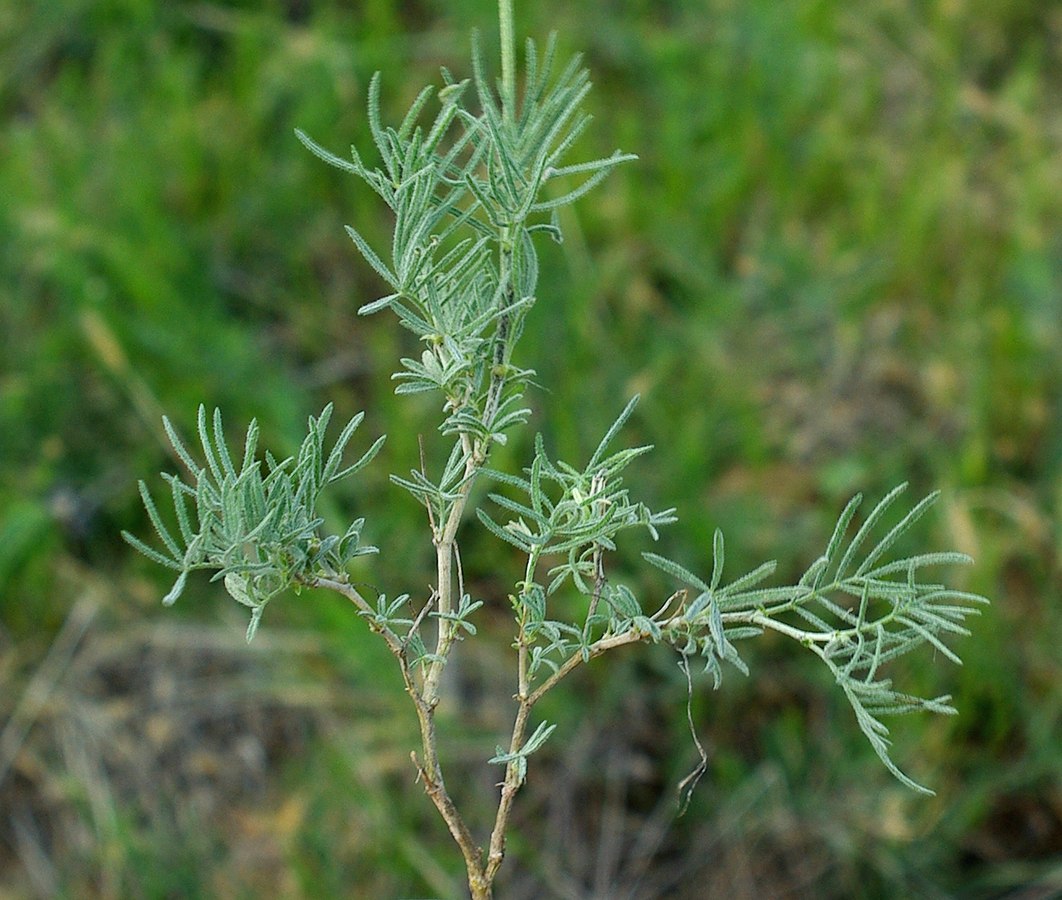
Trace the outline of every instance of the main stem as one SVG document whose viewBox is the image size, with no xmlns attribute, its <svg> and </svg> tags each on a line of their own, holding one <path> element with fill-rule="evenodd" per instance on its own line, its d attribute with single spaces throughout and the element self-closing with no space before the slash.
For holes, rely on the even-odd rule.
<svg viewBox="0 0 1062 900">
<path fill-rule="evenodd" d="M 515 115 L 516 82 L 515 75 L 515 42 L 513 20 L 513 5 L 512 0 L 499 0 L 499 18 L 501 47 L 503 114 L 511 118 Z"/>
<path fill-rule="evenodd" d="M 437 595 L 439 627 L 435 658 L 430 664 L 419 690 L 405 666 L 406 685 L 416 706 L 421 730 L 423 758 L 417 765 L 426 790 L 447 824 L 464 857 L 472 900 L 491 900 L 493 882 L 504 855 L 504 832 L 512 802 L 519 785 L 515 782 L 512 765 L 507 772 L 489 854 L 486 861 L 446 790 L 439 760 L 434 717 L 439 698 L 440 679 L 456 635 L 456 625 L 446 617 L 454 610 L 454 562 L 456 550 L 456 536 L 476 473 L 485 464 L 490 438 L 481 443 L 465 433 L 461 438 L 466 455 L 465 478 L 462 487 L 436 537 L 437 571 Z M 499 18 L 501 45 L 503 117 L 510 123 L 514 120 L 516 91 L 513 0 L 499 0 Z M 508 339 L 508 319 L 504 317 L 499 325 L 487 400 L 484 411 L 484 425 L 489 428 L 497 409 L 505 381 L 505 350 Z M 521 745 L 532 704 L 527 702 L 526 680 L 521 676 L 520 707 L 514 729 L 513 744 L 517 748 Z M 503 283 L 511 278 L 512 252 L 510 230 L 507 226 L 501 234 L 500 273 Z M 511 284 L 504 300 L 507 305 L 513 301 Z"/>
<path fill-rule="evenodd" d="M 431 710 L 438 704 L 440 681 L 447 657 L 455 639 L 457 626 L 449 618 L 455 607 L 453 563 L 455 556 L 456 537 L 476 472 L 481 465 L 472 449 L 472 442 L 465 438 L 466 450 L 465 479 L 458 496 L 453 502 L 446 520 L 435 542 L 437 559 L 437 588 L 438 634 L 435 658 L 429 665 L 424 681 L 422 697 Z"/>
</svg>

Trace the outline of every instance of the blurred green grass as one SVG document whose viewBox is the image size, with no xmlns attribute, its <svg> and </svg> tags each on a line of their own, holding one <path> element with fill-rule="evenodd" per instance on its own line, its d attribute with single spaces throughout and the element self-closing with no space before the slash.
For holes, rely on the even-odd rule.
<svg viewBox="0 0 1062 900">
<path fill-rule="evenodd" d="M 641 155 L 567 216 L 565 245 L 544 249 L 540 302 L 527 330 L 524 361 L 540 373 L 534 426 L 568 459 L 585 454 L 633 391 L 644 394 L 631 434 L 659 448 L 638 471 L 648 501 L 678 506 L 684 522 L 664 539 L 672 555 L 702 559 L 715 526 L 725 529 L 735 570 L 773 556 L 789 574 L 816 553 L 838 508 L 857 489 L 877 498 L 898 481 L 946 490 L 943 505 L 916 537 L 978 557 L 962 584 L 996 600 L 960 648 L 967 665 L 957 670 L 927 662 L 909 675 L 932 690 L 954 692 L 960 717 L 899 728 L 900 756 L 940 792 L 933 801 L 907 797 L 881 772 L 824 677 L 788 648 L 768 642 L 754 653 L 757 678 L 696 695 L 696 721 L 712 742 L 713 766 L 688 815 L 667 832 L 653 872 L 715 847 L 714 882 L 695 870 L 674 892 L 708 884 L 721 896 L 1001 896 L 1040 883 L 1043 897 L 1062 888 L 1062 684 L 1059 552 L 1062 548 L 1062 12 L 1035 0 L 671 2 L 517 3 L 518 32 L 540 37 L 557 28 L 565 51 L 584 51 L 595 82 L 586 156 L 621 148 Z M 103 613 L 94 627 L 118 639 L 138 624 L 205 621 L 238 630 L 216 589 L 201 583 L 172 614 L 156 607 L 164 579 L 115 539 L 121 527 L 144 532 L 135 480 L 171 466 L 158 422 L 162 410 L 187 429 L 200 402 L 221 407 L 234 428 L 256 415 L 278 452 L 296 445 L 306 416 L 330 400 L 390 437 L 382 461 L 329 512 L 367 514 L 370 540 L 388 550 L 359 576 L 394 591 L 429 583 L 431 554 L 416 509 L 385 480 L 417 463 L 417 435 L 430 430 L 431 406 L 395 402 L 387 375 L 406 340 L 386 318 L 358 319 L 354 310 L 380 288 L 342 233 L 348 221 L 379 242 L 388 226 L 368 191 L 304 153 L 291 133 L 297 126 L 332 148 L 369 144 L 363 112 L 368 77 L 383 69 L 385 108 L 398 112 L 443 64 L 467 72 L 467 31 L 478 26 L 492 44 L 495 8 L 488 2 L 151 3 L 146 0 L 59 0 L 0 7 L 0 509 L 0 714 L 9 722 L 78 593 L 96 583 Z M 73 896 L 251 896 L 257 876 L 289 896 L 447 894 L 455 873 L 444 830 L 428 816 L 393 740 L 410 727 L 380 653 L 336 600 L 302 597 L 271 606 L 265 630 L 319 635 L 323 656 L 280 658 L 274 678 L 315 676 L 338 692 L 315 710 L 304 747 L 270 759 L 271 786 L 227 801 L 248 811 L 237 828 L 222 814 L 151 816 L 117 791 L 111 836 L 64 861 L 61 808 L 82 809 L 45 718 L 36 723 L 0 795 L 11 822 L 40 809 L 37 876 L 26 840 L 4 831 L 0 883 L 28 893 L 50 876 Z M 646 795 L 667 795 L 691 760 L 681 678 L 665 656 L 597 667 L 549 712 L 590 748 L 576 788 L 632 825 L 649 820 Z M 587 896 L 607 883 L 607 842 L 557 844 L 558 801 L 531 784 L 506 896 Z M 658 775 L 629 778 L 627 802 L 607 806 L 595 765 L 618 745 Z M 454 761 L 476 774 L 505 718 L 487 702 L 458 742 Z M 467 562 L 485 596 L 505 590 L 508 555 L 469 529 Z M 473 656 L 466 678 L 505 680 L 502 653 Z M 370 697 L 378 724 L 349 745 L 361 696 Z M 275 849 L 258 876 L 243 849 L 257 841 Z M 547 880 L 553 870 L 570 872 L 568 887 Z M 519 466 L 526 439 L 504 453 Z"/>
</svg>

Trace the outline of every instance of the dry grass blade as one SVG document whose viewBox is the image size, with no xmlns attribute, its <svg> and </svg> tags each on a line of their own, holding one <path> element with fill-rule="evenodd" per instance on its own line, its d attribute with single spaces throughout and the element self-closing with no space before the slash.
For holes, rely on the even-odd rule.
<svg viewBox="0 0 1062 900">
<path fill-rule="evenodd" d="M 30 679 L 18 703 L 10 715 L 0 736 L 0 786 L 1 788 L 35 721 L 45 706 L 75 654 L 81 640 L 99 610 L 99 601 L 91 591 L 82 596 L 73 606 L 47 653 Z"/>
</svg>

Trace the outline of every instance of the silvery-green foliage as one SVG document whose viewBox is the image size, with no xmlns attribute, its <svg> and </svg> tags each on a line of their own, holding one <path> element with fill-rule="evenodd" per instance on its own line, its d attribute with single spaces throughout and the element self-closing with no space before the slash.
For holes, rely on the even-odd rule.
<svg viewBox="0 0 1062 900">
<path fill-rule="evenodd" d="M 520 404 L 524 388 L 534 372 L 517 367 L 511 355 L 535 298 L 539 259 L 531 236 L 541 231 L 561 240 L 554 212 L 590 189 L 618 164 L 635 157 L 625 154 L 568 165 L 563 161 L 590 118 L 579 109 L 590 86 L 577 57 L 551 82 L 556 42 L 552 36 L 541 56 L 532 40 L 526 46 L 526 77 L 517 112 L 516 99 L 494 93 L 477 45 L 473 54 L 474 80 L 457 81 L 443 68 L 438 112 L 429 126 L 417 124 L 434 91 L 425 87 L 396 128 L 381 124 L 379 74 L 370 82 L 368 120 L 381 164 L 371 168 L 353 147 L 350 161 L 331 153 L 299 130 L 298 138 L 321 159 L 363 179 L 395 214 L 390 250 L 380 254 L 352 227 L 347 230 L 357 249 L 392 291 L 360 308 L 367 315 L 388 308 L 424 343 L 420 358 L 402 358 L 396 393 L 442 392 L 447 415 L 439 429 L 444 433 L 471 437 L 481 457 L 493 441 L 504 442 L 507 429 L 524 421 L 529 411 Z M 574 179 L 578 179 L 552 198 L 545 195 L 546 183 Z M 464 103 L 471 92 L 480 108 L 472 112 Z"/>
<path fill-rule="evenodd" d="M 737 645 L 769 629 L 795 640 L 828 666 L 878 757 L 903 784 L 925 791 L 892 762 L 884 716 L 919 711 L 953 713 L 947 697 L 923 698 L 898 690 L 884 673 L 900 656 L 925 646 L 958 663 L 947 639 L 967 633 L 963 623 L 985 599 L 925 579 L 925 569 L 969 562 L 962 554 L 933 552 L 889 560 L 887 554 L 934 502 L 935 494 L 919 502 L 886 531 L 884 518 L 904 488 L 893 490 L 854 529 L 860 498 L 846 506 L 824 551 L 793 586 L 763 586 L 776 567 L 769 562 L 734 580 L 724 582 L 725 541 L 718 531 L 703 556 L 704 573 L 649 551 L 643 558 L 681 585 L 671 596 L 647 602 L 616 574 L 616 549 L 634 531 L 658 540 L 660 528 L 677 522 L 674 509 L 656 511 L 633 497 L 624 480 L 630 464 L 653 448 L 614 446 L 638 399 L 631 399 L 583 467 L 552 459 L 539 435 L 530 463 L 517 475 L 488 468 L 491 450 L 529 416 L 523 397 L 535 374 L 517 361 L 515 349 L 536 300 L 538 233 L 562 239 L 555 211 L 592 188 L 630 154 L 571 164 L 567 156 L 590 119 L 580 108 L 590 83 L 577 57 L 554 77 L 556 40 L 551 38 L 542 53 L 528 40 L 522 91 L 515 87 L 511 0 L 499 0 L 503 38 L 501 83 L 492 85 L 477 45 L 473 48 L 473 79 L 458 81 L 444 68 L 441 89 L 424 88 L 396 127 L 382 124 L 379 74 L 369 84 L 367 117 L 379 163 L 369 164 L 355 148 L 343 159 L 298 131 L 298 139 L 322 160 L 362 179 L 394 213 L 391 246 L 376 249 L 354 228 L 346 229 L 357 249 L 388 288 L 385 295 L 360 306 L 361 315 L 389 309 L 420 341 L 419 355 L 400 360 L 393 376 L 398 394 L 433 392 L 441 398 L 440 439 L 452 445 L 437 476 L 427 474 L 426 462 L 390 479 L 425 507 L 437 558 L 437 580 L 426 597 L 407 593 L 367 600 L 347 577 L 351 559 L 376 550 L 361 544 L 362 518 L 338 535 L 326 535 L 316 507 L 322 489 L 368 464 L 384 440 L 380 437 L 356 463 L 342 468 L 343 453 L 362 417 L 351 420 L 327 454 L 323 440 L 332 407 L 313 419 L 297 456 L 281 461 L 256 457 L 258 429 L 252 421 L 238 468 L 226 448 L 219 412 L 210 427 L 201 408 L 198 429 L 205 463 L 198 463 L 166 420 L 166 429 L 191 481 L 168 475 L 178 532 L 168 529 L 145 485 L 140 493 L 164 550 L 126 534 L 133 547 L 179 574 L 164 603 L 174 602 L 194 569 L 212 570 L 234 598 L 251 609 L 250 640 L 270 599 L 288 588 L 323 587 L 342 593 L 393 654 L 419 719 L 423 756 L 414 758 L 420 778 L 463 853 L 473 897 L 488 898 L 501 860 L 513 798 L 526 778 L 529 756 L 542 747 L 555 727 L 541 721 L 528 736 L 532 712 L 541 697 L 582 664 L 632 642 L 673 646 L 688 677 L 695 657 L 720 687 L 725 663 L 749 675 Z M 483 475 L 495 485 L 475 517 L 488 532 L 518 551 L 523 561 L 509 596 L 515 620 L 516 712 L 509 748 L 499 747 L 489 762 L 506 767 L 497 816 L 486 854 L 472 835 L 444 786 L 434 720 L 444 667 L 461 639 L 477 635 L 475 615 L 484 602 L 466 591 L 457 539 L 475 484 Z"/>
<path fill-rule="evenodd" d="M 901 782 L 921 792 L 930 792 L 901 771 L 889 756 L 888 729 L 880 718 L 920 711 L 954 714 L 948 696 L 922 698 L 897 690 L 881 672 L 896 658 L 927 644 L 956 664 L 961 661 L 945 642 L 948 637 L 969 634 L 963 623 L 986 599 L 921 578 L 924 568 L 971 563 L 962 553 L 934 552 L 888 560 L 885 555 L 939 498 L 935 492 L 917 503 L 867 549 L 868 542 L 906 486 L 898 486 L 876 505 L 852 536 L 847 537 L 862 499 L 857 495 L 842 511 L 827 547 L 794 586 L 762 586 L 776 568 L 770 561 L 724 584 L 725 541 L 720 530 L 713 535 L 711 574 L 705 580 L 671 559 L 644 551 L 645 560 L 675 578 L 683 588 L 650 615 L 630 587 L 606 577 L 604 559 L 620 533 L 642 526 L 656 539 L 657 527 L 676 522 L 673 508 L 654 514 L 644 504 L 632 502 L 619 474 L 632 460 L 653 449 L 648 446 L 623 449 L 606 456 L 605 451 L 635 407 L 636 397 L 612 426 L 584 469 L 548 460 L 541 437 L 536 439 L 534 460 L 522 477 L 493 472 L 493 476 L 527 498 L 525 503 L 493 492 L 489 498 L 514 518 L 503 524 L 482 509 L 476 511 L 482 523 L 496 536 L 518 548 L 526 557 L 525 575 L 510 598 L 530 652 L 529 677 L 557 671 L 576 654 L 588 659 L 597 643 L 634 632 L 649 641 L 669 643 L 685 658 L 700 656 L 717 689 L 722 683 L 724 661 L 746 675 L 750 672 L 734 644 L 770 629 L 797 640 L 828 666 L 856 715 L 856 720 L 882 762 Z M 587 600 L 583 623 L 551 617 L 552 598 L 568 585 Z M 555 563 L 544 572 L 549 583 L 540 583 L 536 575 L 543 560 Z"/>
<path fill-rule="evenodd" d="M 518 750 L 508 752 L 499 746 L 496 755 L 488 760 L 488 763 L 505 765 L 514 764 L 517 770 L 517 784 L 522 784 L 526 779 L 528 757 L 543 745 L 553 732 L 557 726 L 542 722 L 535 731 Z"/>
<path fill-rule="evenodd" d="M 221 580 L 232 597 L 252 611 L 246 639 L 252 640 L 267 602 L 291 586 L 297 588 L 312 577 L 340 575 L 354 557 L 377 552 L 375 547 L 360 544 L 363 519 L 354 520 L 341 535 L 321 535 L 324 519 L 315 511 L 322 490 L 368 465 L 385 440 L 379 437 L 358 461 L 343 468 L 343 453 L 364 416 L 358 413 L 344 428 L 330 452 L 325 453 L 325 432 L 333 411 L 329 404 L 318 418 L 309 417 L 307 435 L 296 456 L 279 461 L 267 452 L 263 461 L 256 457 L 259 428 L 253 419 L 248 429 L 238 469 L 225 442 L 220 411 L 215 409 L 211 429 L 204 406 L 198 409 L 198 433 L 205 463 L 198 462 L 182 442 L 168 418 L 163 421 L 173 447 L 191 476 L 191 484 L 172 474 L 162 475 L 169 485 L 178 528 L 177 536 L 165 525 L 145 484 L 140 481 L 140 492 L 150 518 L 166 552 L 156 550 L 129 533 L 122 533 L 127 541 L 151 559 L 180 573 L 163 602 L 172 605 L 184 590 L 189 572 L 199 569 L 215 570 L 214 580 Z"/>
<path fill-rule="evenodd" d="M 667 622 L 663 636 L 686 656 L 701 655 L 718 688 L 722 675 L 721 662 L 728 662 L 747 675 L 748 669 L 732 643 L 771 629 L 796 639 L 827 665 L 854 711 L 859 726 L 888 770 L 909 787 L 927 791 L 899 770 L 888 754 L 888 730 L 879 717 L 921 711 L 954 714 L 948 696 L 924 698 L 897 691 L 881 671 L 891 660 L 927 644 L 955 663 L 961 662 L 944 641 L 949 636 L 970 634 L 962 624 L 986 599 L 922 579 L 920 571 L 933 566 L 970 564 L 965 554 L 949 552 L 923 553 L 886 562 L 885 555 L 939 497 L 935 492 L 919 502 L 861 556 L 860 552 L 906 485 L 898 486 L 878 503 L 846 544 L 846 537 L 862 499 L 855 496 L 841 514 L 826 549 L 793 586 L 759 587 L 775 566 L 770 562 L 726 585 L 721 584 L 724 556 L 724 538 L 717 529 L 713 543 L 713 571 L 707 582 L 673 561 L 649 552 L 644 558 L 699 593 Z"/>
<path fill-rule="evenodd" d="M 510 599 L 524 631 L 532 654 L 530 673 L 533 677 L 543 664 L 554 670 L 576 650 L 586 658 L 595 639 L 639 626 L 651 633 L 657 629 L 652 619 L 644 616 L 629 588 L 605 579 L 605 554 L 616 550 L 616 540 L 621 533 L 642 528 L 657 540 L 659 527 L 676 522 L 673 508 L 653 513 L 644 503 L 633 501 L 620 473 L 634 460 L 653 449 L 650 445 L 623 449 L 606 456 L 607 449 L 635 408 L 637 397 L 632 399 L 597 447 L 586 466 L 580 470 L 564 462 L 549 460 L 541 434 L 535 438 L 535 457 L 522 478 L 497 471 L 488 474 L 526 498 L 526 503 L 496 492 L 488 497 L 515 518 L 503 525 L 482 508 L 476 514 L 487 529 L 526 555 L 525 576 Z M 579 626 L 546 615 L 550 599 L 565 587 L 573 588 L 588 603 L 584 622 Z M 539 562 L 553 563 L 544 573 L 546 583 L 536 581 Z"/>
</svg>

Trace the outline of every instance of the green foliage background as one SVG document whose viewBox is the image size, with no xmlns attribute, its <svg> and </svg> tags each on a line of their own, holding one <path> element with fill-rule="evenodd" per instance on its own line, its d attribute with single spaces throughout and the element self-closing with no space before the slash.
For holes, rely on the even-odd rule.
<svg viewBox="0 0 1062 900">
<path fill-rule="evenodd" d="M 528 324 L 524 361 L 539 371 L 535 423 L 563 456 L 584 457 L 633 392 L 644 395 L 630 431 L 658 448 L 638 469 L 647 502 L 678 507 L 682 522 L 664 538 L 670 556 L 708 560 L 713 528 L 725 530 L 734 572 L 775 556 L 785 574 L 802 572 L 852 492 L 879 497 L 902 479 L 946 495 L 918 539 L 977 557 L 961 585 L 996 601 L 959 648 L 965 668 L 930 659 L 915 677 L 955 697 L 958 719 L 903 723 L 896 756 L 939 792 L 927 801 L 889 781 L 813 661 L 770 639 L 752 656 L 753 679 L 698 689 L 692 711 L 712 764 L 687 816 L 673 824 L 674 788 L 696 758 L 685 724 L 685 682 L 669 656 L 639 653 L 594 668 L 549 711 L 561 724 L 522 804 L 504 896 L 869 896 L 1049 896 L 1062 889 L 1062 529 L 1062 11 L 1038 0 L 790 0 L 518 2 L 518 36 L 559 30 L 563 51 L 584 51 L 594 82 L 586 158 L 621 148 L 641 155 L 565 216 L 566 244 L 543 249 L 540 300 Z M 162 410 L 191 435 L 198 403 L 221 406 L 235 433 L 256 415 L 267 447 L 292 452 L 310 415 L 332 400 L 339 418 L 367 409 L 366 430 L 390 434 L 384 453 L 331 514 L 367 516 L 366 539 L 385 550 L 363 576 L 391 594 L 428 584 L 433 556 L 420 511 L 385 476 L 417 465 L 417 434 L 432 429 L 433 408 L 395 399 L 387 375 L 407 341 L 387 318 L 354 315 L 380 288 L 343 233 L 344 222 L 379 240 L 387 224 L 368 190 L 314 159 L 292 136 L 297 126 L 330 147 L 371 146 L 363 113 L 369 76 L 383 69 L 385 111 L 400 112 L 442 64 L 465 76 L 471 27 L 494 45 L 495 5 L 484 0 L 151 3 L 146 0 L 57 0 L 0 6 L 0 866 L 0 889 L 16 896 L 252 896 L 265 885 L 283 896 L 456 895 L 456 861 L 404 758 L 414 726 L 382 651 L 339 600 L 308 595 L 275 602 L 264 650 L 239 648 L 243 627 L 218 585 L 195 584 L 174 613 L 157 606 L 166 580 L 118 540 L 120 528 L 145 533 L 135 480 L 172 467 L 160 423 Z M 506 721 L 507 668 L 505 619 L 498 611 L 495 650 L 475 649 L 458 686 L 465 725 L 451 729 L 453 764 L 484 791 L 493 775 L 482 766 Z M 469 526 L 465 567 L 482 597 L 511 579 L 508 552 Z M 513 466 L 528 456 L 528 442 L 504 449 Z M 150 791 L 131 772 L 158 771 Z"/>
</svg>

